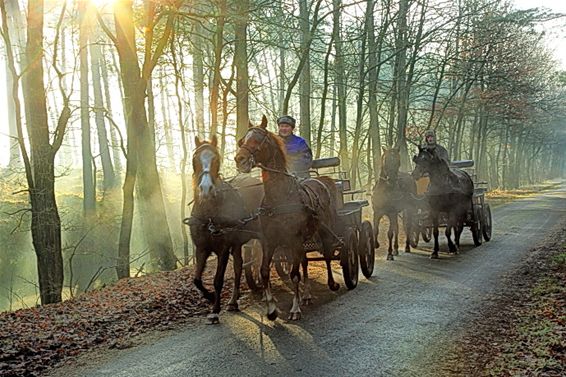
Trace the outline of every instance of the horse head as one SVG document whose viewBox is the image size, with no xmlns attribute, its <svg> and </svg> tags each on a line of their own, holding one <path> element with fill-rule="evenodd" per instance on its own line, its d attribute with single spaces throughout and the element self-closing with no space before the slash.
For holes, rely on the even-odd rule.
<svg viewBox="0 0 566 377">
<path fill-rule="evenodd" d="M 399 169 L 401 164 L 400 151 L 399 147 L 389 148 L 382 147 L 383 153 L 381 159 L 381 173 L 382 177 L 390 178 L 398 176 Z"/>
<path fill-rule="evenodd" d="M 274 134 L 267 130 L 267 119 L 264 114 L 260 126 L 250 125 L 246 134 L 243 138 L 238 141 L 238 150 L 235 157 L 236 164 L 238 171 L 245 173 L 249 173 L 251 169 L 259 165 L 279 169 L 284 171 L 286 166 L 285 149 L 280 138 Z"/>
<path fill-rule="evenodd" d="M 197 135 L 195 138 L 196 149 L 193 153 L 193 181 L 195 192 L 195 198 L 207 199 L 216 195 L 216 187 L 219 181 L 220 157 L 217 147 L 217 140 L 216 136 L 213 136 L 210 142 L 206 141 L 201 141 Z"/>
<path fill-rule="evenodd" d="M 413 157 L 413 161 L 415 164 L 415 168 L 412 174 L 415 179 L 420 178 L 424 173 L 428 173 L 430 175 L 447 176 L 450 172 L 450 168 L 447 162 L 438 155 L 436 148 L 424 147 L 419 147 L 419 154 Z"/>
<path fill-rule="evenodd" d="M 420 178 L 422 176 L 426 173 L 430 174 L 437 169 L 441 161 L 436 154 L 434 149 L 418 146 L 419 153 L 413 157 L 413 162 L 415 163 L 415 167 L 411 175 L 416 179 Z"/>
</svg>

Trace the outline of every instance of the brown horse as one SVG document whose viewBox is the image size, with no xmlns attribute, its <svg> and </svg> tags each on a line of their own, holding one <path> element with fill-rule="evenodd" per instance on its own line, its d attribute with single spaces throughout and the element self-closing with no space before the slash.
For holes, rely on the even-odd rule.
<svg viewBox="0 0 566 377">
<path fill-rule="evenodd" d="M 196 247 L 196 264 L 194 284 L 203 294 L 205 298 L 214 303 L 213 312 L 207 317 L 211 323 L 218 323 L 220 310 L 221 294 L 224 282 L 224 277 L 230 253 L 233 255 L 235 276 L 233 293 L 228 305 L 228 311 L 238 310 L 238 303 L 242 266 L 241 246 L 252 238 L 258 238 L 259 225 L 257 221 L 253 222 L 242 196 L 236 188 L 222 180 L 219 174 L 220 164 L 220 155 L 217 148 L 217 140 L 214 136 L 211 142 L 201 141 L 196 136 L 195 140 L 197 147 L 193 154 L 193 180 L 194 202 L 190 218 L 186 222 L 190 227 L 191 237 Z M 214 252 L 218 257 L 217 267 L 214 282 L 214 295 L 204 286 L 202 280 L 202 276 L 208 257 Z"/>
<path fill-rule="evenodd" d="M 426 196 L 430 209 L 433 224 L 434 248 L 430 257 L 434 259 L 438 258 L 439 247 L 438 236 L 439 217 L 441 213 L 447 214 L 447 222 L 445 232 L 448 242 L 449 252 L 457 253 L 461 234 L 463 229 L 467 214 L 472 208 L 472 200 L 474 189 L 472 178 L 464 171 L 450 168 L 447 161 L 439 156 L 434 149 L 419 147 L 419 154 L 412 159 L 416 164 L 412 177 L 419 178 L 425 173 L 429 173 L 430 183 Z M 451 239 L 451 229 L 455 230 L 455 243 Z"/>
<path fill-rule="evenodd" d="M 376 244 L 379 248 L 378 234 L 379 236 L 379 225 L 382 217 L 387 215 L 390 223 L 388 233 L 389 244 L 387 260 L 394 260 L 394 255 L 398 255 L 398 236 L 399 232 L 398 219 L 398 214 L 404 210 L 404 220 L 406 235 L 406 239 L 405 252 L 410 252 L 410 241 L 409 236 L 411 233 L 412 219 L 414 215 L 414 199 L 416 196 L 416 183 L 409 173 L 399 172 L 400 164 L 400 157 L 399 148 L 383 149 L 383 153 L 381 159 L 381 170 L 379 178 L 373 189 L 372 196 L 372 203 L 374 214 L 374 220 Z M 394 249 L 391 245 L 394 236 Z"/>
<path fill-rule="evenodd" d="M 296 320 L 301 318 L 299 288 L 301 263 L 305 276 L 305 295 L 307 299 L 310 294 L 307 273 L 305 251 L 303 243 L 313 237 L 320 237 L 328 273 L 328 286 L 334 291 L 340 287 L 333 279 L 330 263 L 337 240 L 333 231 L 336 221 L 336 210 L 335 206 L 336 190 L 333 180 L 326 178 L 307 179 L 300 182 L 292 175 L 288 173 L 285 148 L 280 138 L 267 130 L 267 120 L 264 115 L 261 125 L 257 127 L 251 126 L 243 139 L 238 142 L 239 148 L 235 158 L 238 170 L 242 172 L 248 172 L 256 166 L 261 168 L 265 194 L 260 213 L 260 220 L 262 232 L 263 254 L 261 269 L 261 275 L 267 308 L 267 317 L 271 320 L 277 319 L 277 309 L 272 295 L 269 281 L 270 265 L 276 248 L 282 246 L 288 253 L 287 258 L 292 264 L 290 276 L 294 289 L 293 303 L 289 319 Z"/>
</svg>

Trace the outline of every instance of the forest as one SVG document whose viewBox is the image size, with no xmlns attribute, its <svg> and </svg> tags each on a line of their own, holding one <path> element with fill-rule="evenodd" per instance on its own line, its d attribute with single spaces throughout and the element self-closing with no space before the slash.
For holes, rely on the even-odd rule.
<svg viewBox="0 0 566 377">
<path fill-rule="evenodd" d="M 0 96 L 3 118 L 0 181 L 0 311 L 57 302 L 128 277 L 174 269 L 193 263 L 192 244 L 182 219 L 188 216 L 192 199 L 191 160 L 196 138 L 218 137 L 224 177 L 236 175 L 234 159 L 237 143 L 251 123 L 256 125 L 265 114 L 273 132 L 278 115 L 289 114 L 298 119 L 296 132 L 308 141 L 316 158 L 339 156 L 355 187 L 370 191 L 379 174 L 382 147 L 400 147 L 402 171 L 412 171 L 411 159 L 426 130 L 433 129 L 453 160 L 474 159 L 478 178 L 487 182 L 491 190 L 509 190 L 566 175 L 566 73 L 547 46 L 544 25 L 561 19 L 561 15 L 543 9 L 517 10 L 511 1 L 482 0 L 1 0 L 1 50 Z"/>
</svg>

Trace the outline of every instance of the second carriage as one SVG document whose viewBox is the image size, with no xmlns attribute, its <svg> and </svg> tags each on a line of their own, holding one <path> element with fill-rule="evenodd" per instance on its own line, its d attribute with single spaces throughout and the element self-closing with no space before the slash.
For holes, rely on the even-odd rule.
<svg viewBox="0 0 566 377">
<path fill-rule="evenodd" d="M 486 200 L 485 195 L 487 191 L 487 182 L 478 180 L 477 175 L 474 169 L 474 160 L 461 160 L 451 162 L 450 167 L 466 171 L 473 181 L 474 189 L 471 208 L 466 215 L 464 226 L 469 228 L 471 232 L 473 241 L 475 246 L 481 246 L 482 240 L 490 241 L 492 234 L 492 217 L 490 205 Z M 432 226 L 426 204 L 426 194 L 429 182 L 428 177 L 424 176 L 417 181 L 417 190 L 419 199 L 423 204 L 416 211 L 416 216 L 413 220 L 410 241 L 412 247 L 417 247 L 421 237 L 426 242 L 430 242 L 432 235 Z M 438 225 L 442 227 L 446 225 L 446 219 L 441 218 Z"/>
<path fill-rule="evenodd" d="M 373 227 L 370 221 L 362 219 L 362 209 L 370 204 L 366 199 L 357 200 L 353 199 L 360 194 L 365 194 L 365 190 L 352 190 L 347 174 L 339 169 L 340 159 L 336 157 L 313 160 L 311 175 L 318 176 L 322 170 L 325 176 L 333 177 L 337 190 L 336 202 L 337 214 L 337 225 L 335 230 L 338 241 L 332 259 L 339 261 L 341 266 L 345 285 L 350 290 L 357 286 L 360 267 L 364 276 L 369 279 L 373 274 L 375 257 L 375 241 L 373 235 Z M 254 240 L 244 246 L 243 252 L 245 277 L 248 285 L 253 291 L 259 291 L 261 287 L 260 269 L 262 252 L 259 240 Z M 283 279 L 287 279 L 289 275 L 291 266 L 283 248 L 278 248 L 274 256 L 273 262 L 279 276 Z M 313 238 L 303 244 L 306 255 L 307 261 L 324 261 L 321 251 L 322 245 L 318 238 Z"/>
</svg>

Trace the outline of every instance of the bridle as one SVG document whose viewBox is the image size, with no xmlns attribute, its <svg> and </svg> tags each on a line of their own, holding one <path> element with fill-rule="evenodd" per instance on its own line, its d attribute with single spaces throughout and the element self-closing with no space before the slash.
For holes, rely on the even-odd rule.
<svg viewBox="0 0 566 377">
<path fill-rule="evenodd" d="M 213 146 L 205 143 L 205 144 L 200 145 L 193 153 L 193 166 L 195 165 L 194 163 L 196 156 L 198 156 L 203 150 L 207 149 L 213 152 L 215 156 L 217 156 L 217 152 Z M 202 179 L 205 175 L 209 175 L 212 179 L 212 173 L 210 167 L 206 167 L 208 168 L 203 168 L 203 169 L 198 175 L 197 183 L 200 184 L 200 183 Z M 214 178 L 212 181 L 214 182 Z"/>
<path fill-rule="evenodd" d="M 261 149 L 263 145 L 266 141 L 272 144 L 268 134 L 268 131 L 262 128 L 257 127 L 250 128 L 246 134 L 246 137 L 251 131 L 253 136 L 256 134 L 256 131 L 261 133 L 263 137 L 260 142 L 256 143 L 253 149 L 246 144 L 244 142 L 245 137 L 238 143 L 240 148 L 245 149 L 250 154 L 251 158 L 252 166 L 254 167 L 258 166 L 256 162 L 255 154 Z M 255 136 L 253 140 L 257 140 Z"/>
<path fill-rule="evenodd" d="M 277 148 L 278 146 L 274 144 L 274 143 L 269 136 L 269 132 L 263 128 L 259 127 L 251 127 L 246 134 L 246 136 L 251 132 L 254 134 L 258 132 L 262 134 L 262 139 L 258 142 L 252 147 L 250 147 L 242 141 L 246 138 L 240 140 L 238 144 L 239 147 L 246 150 L 250 154 L 250 158 L 252 167 L 258 167 L 263 170 L 275 173 L 283 174 L 291 177 L 295 176 L 283 170 L 274 169 L 266 166 L 261 163 L 257 162 L 255 155 L 258 151 L 262 149 L 263 145 L 267 142 L 271 147 Z M 276 155 L 272 152 L 270 157 L 274 160 Z M 258 139 L 254 137 L 254 141 Z"/>
</svg>

